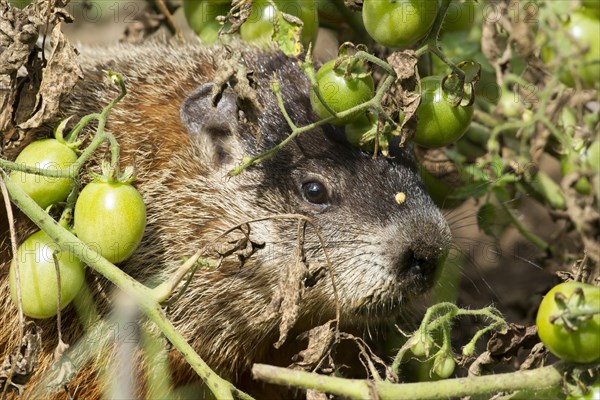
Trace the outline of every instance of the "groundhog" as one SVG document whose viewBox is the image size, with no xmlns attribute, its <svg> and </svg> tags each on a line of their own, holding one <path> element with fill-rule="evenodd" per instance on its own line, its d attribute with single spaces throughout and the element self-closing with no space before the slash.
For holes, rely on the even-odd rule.
<svg viewBox="0 0 600 400">
<path fill-rule="evenodd" d="M 105 129 L 114 134 L 121 146 L 123 165 L 135 165 L 137 186 L 147 206 L 147 225 L 141 246 L 120 267 L 140 282 L 152 284 L 166 280 L 197 249 L 217 243 L 232 247 L 229 238 L 216 239 L 230 228 L 248 220 L 284 214 L 301 214 L 312 219 L 323 237 L 332 265 L 339 301 L 341 327 L 365 327 L 395 319 L 408 300 L 430 288 L 437 261 L 452 240 L 447 223 L 426 192 L 410 148 L 395 146 L 389 157 L 375 156 L 351 146 L 344 139 L 343 127 L 325 125 L 300 135 L 273 157 L 250 167 L 235 178 L 226 174 L 245 156 L 252 156 L 273 148 L 291 133 L 269 84 L 275 75 L 280 82 L 285 107 L 295 125 L 304 126 L 319 119 L 312 112 L 308 94 L 310 83 L 296 61 L 273 49 L 263 50 L 231 44 L 227 47 L 202 47 L 196 44 L 152 43 L 139 46 L 127 45 L 90 50 L 81 55 L 84 77 L 62 107 L 63 116 L 80 116 L 102 110 L 119 92 L 106 78 L 105 70 L 117 71 L 127 78 L 128 94 L 111 112 Z M 259 362 L 289 365 L 297 346 L 296 334 L 336 317 L 336 303 L 322 247 L 312 227 L 307 227 L 303 246 L 306 265 L 315 279 L 305 282 L 298 321 L 279 350 L 272 345 L 279 339 L 278 321 L 263 317 L 278 287 L 282 269 L 294 262 L 298 241 L 298 221 L 293 219 L 268 219 L 248 225 L 252 249 L 245 257 L 234 254 L 223 258 L 219 267 L 198 270 L 183 294 L 168 309 L 169 319 L 207 363 L 223 377 L 247 389 L 257 385 L 248 378 L 252 363 Z M 8 290 L 8 263 L 6 259 L 0 273 L 1 326 L 0 341 L 2 361 L 17 342 L 17 313 Z M 78 370 L 68 386 L 78 399 L 95 399 L 103 395 L 96 374 L 104 357 L 96 357 Z M 56 320 L 36 320 L 43 333 L 38 368 L 26 387 L 33 389 L 49 368 L 57 341 Z M 241 97 L 234 78 L 223 84 L 220 73 L 233 62 L 242 63 L 259 106 Z M 70 305 L 62 314 L 63 339 L 72 345 L 82 333 L 80 320 Z M 88 284 L 97 302 L 108 302 L 114 287 L 88 268 Z M 180 356 L 174 353 L 172 375 L 176 385 L 197 379 Z M 96 159 L 87 169 L 98 168 Z M 221 87 L 214 89 L 217 76 Z"/>
</svg>

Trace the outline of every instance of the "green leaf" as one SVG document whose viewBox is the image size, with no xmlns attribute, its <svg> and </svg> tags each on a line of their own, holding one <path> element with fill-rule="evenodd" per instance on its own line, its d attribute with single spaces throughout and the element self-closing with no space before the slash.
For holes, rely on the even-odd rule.
<svg viewBox="0 0 600 400">
<path fill-rule="evenodd" d="M 299 18 L 286 14 L 282 13 L 278 10 L 273 17 L 273 23 L 274 27 L 273 34 L 273 38 L 278 44 L 282 52 L 288 56 L 297 56 L 302 52 L 303 48 L 301 41 L 301 31 L 303 24 Z"/>
<path fill-rule="evenodd" d="M 471 197 L 475 198 L 479 198 L 488 193 L 490 186 L 490 181 L 477 181 L 472 183 L 468 184 L 457 189 L 449 198 L 456 199 L 466 199 Z"/>
<path fill-rule="evenodd" d="M 496 207 L 490 203 L 486 203 L 479 208 L 477 215 L 477 221 L 479 229 L 488 235 L 493 237 L 493 232 L 492 228 L 496 217 Z"/>
</svg>

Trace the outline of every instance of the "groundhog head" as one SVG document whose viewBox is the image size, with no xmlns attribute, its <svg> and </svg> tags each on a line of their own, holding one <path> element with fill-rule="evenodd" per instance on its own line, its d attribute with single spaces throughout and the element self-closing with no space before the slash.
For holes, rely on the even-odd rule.
<svg viewBox="0 0 600 400">
<path fill-rule="evenodd" d="M 406 299 L 429 288 L 439 259 L 448 247 L 451 237 L 448 225 L 426 192 L 410 148 L 395 145 L 389 157 L 376 156 L 353 147 L 344 140 L 343 127 L 325 125 L 302 134 L 270 158 L 247 169 L 239 176 L 228 178 L 225 174 L 245 156 L 254 156 L 272 148 L 286 138 L 291 131 L 268 84 L 274 72 L 280 81 L 285 107 L 294 123 L 301 127 L 319 119 L 312 113 L 308 96 L 309 82 L 295 63 L 276 58 L 247 60 L 249 66 L 260 66 L 251 77 L 261 89 L 256 92 L 262 109 L 250 111 L 258 116 L 254 122 L 235 87 L 225 87 L 216 97 L 214 83 L 204 83 L 188 96 L 181 108 L 181 118 L 204 161 L 213 165 L 212 172 L 236 199 L 226 207 L 237 221 L 284 214 L 299 214 L 309 217 L 318 228 L 331 262 L 342 314 L 345 319 L 369 320 L 365 316 L 383 317 L 392 315 Z M 251 224 L 249 237 L 265 246 L 250 256 L 249 270 L 238 269 L 233 272 L 253 279 L 256 285 L 276 291 L 281 282 L 282 270 L 300 258 L 309 271 L 304 280 L 303 313 L 313 318 L 330 318 L 335 310 L 335 299 L 322 245 L 314 229 L 308 225 L 298 256 L 298 221 L 292 218 L 267 220 Z"/>
</svg>

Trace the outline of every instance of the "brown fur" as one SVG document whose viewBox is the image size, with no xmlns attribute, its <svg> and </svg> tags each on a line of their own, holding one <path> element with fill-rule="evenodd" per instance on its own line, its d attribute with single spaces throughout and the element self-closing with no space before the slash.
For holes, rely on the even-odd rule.
<svg viewBox="0 0 600 400">
<path fill-rule="evenodd" d="M 258 98 L 265 109 L 259 116 L 260 142 L 241 117 L 238 130 L 222 137 L 193 134 L 180 118 L 180 105 L 198 85 L 212 81 L 228 57 L 225 49 L 152 44 L 139 47 L 127 46 L 93 50 L 92 57 L 83 56 L 84 79 L 64 106 L 64 115 L 81 115 L 98 111 L 118 93 L 104 78 L 102 70 L 109 68 L 127 75 L 129 95 L 111 112 L 107 128 L 121 143 L 124 163 L 134 163 L 137 170 L 136 184 L 147 204 L 148 222 L 142 246 L 121 267 L 141 282 L 161 282 L 189 255 L 214 241 L 219 234 L 243 221 L 281 213 L 302 213 L 314 219 L 323 234 L 334 265 L 344 326 L 363 326 L 398 314 L 399 306 L 413 295 L 422 292 L 430 283 L 433 272 L 430 266 L 449 242 L 449 228 L 425 192 L 409 151 L 398 151 L 395 160 L 376 159 L 332 138 L 342 133 L 331 125 L 302 135 L 272 159 L 244 172 L 241 176 L 227 180 L 225 173 L 245 154 L 257 154 L 282 140 L 289 132 L 267 83 L 275 69 L 281 77 L 286 107 L 299 126 L 315 120 L 307 100 L 308 82 L 294 62 L 274 53 L 236 47 L 258 85 Z M 272 345 L 278 338 L 278 323 L 261 319 L 276 289 L 281 269 L 292 261 L 296 243 L 297 221 L 274 220 L 252 224 L 251 238 L 267 244 L 243 266 L 230 256 L 219 269 L 198 271 L 186 293 L 168 311 L 169 318 L 213 369 L 237 383 L 249 383 L 247 376 L 251 364 L 258 361 L 290 364 L 289 356 L 300 347 L 292 333 L 281 351 L 275 351 Z M 297 332 L 324 322 L 334 316 L 335 306 L 329 277 L 305 289 Z M 18 340 L 16 311 L 8 293 L 6 263 L 0 273 L 0 305 L 4 311 L 0 321 L 0 356 L 4 357 Z M 101 363 L 87 363 L 69 386 L 82 399 L 95 399 L 103 392 L 93 375 L 104 367 Z M 33 388 L 51 365 L 56 338 L 55 320 L 35 321 L 43 328 L 43 349 L 39 369 L 29 386 Z M 307 177 L 325 182 L 332 193 L 332 204 L 325 208 L 307 203 L 298 187 Z M 314 234 L 309 228 L 305 248 L 310 271 L 324 267 L 323 253 Z M 76 343 L 82 331 L 76 315 L 70 307 L 64 314 L 63 325 L 67 343 Z M 181 357 L 172 351 L 174 383 L 183 383 L 195 378 Z M 91 288 L 97 299 L 111 297 L 111 286 L 90 271 Z M 400 207 L 393 199 L 398 190 L 407 193 L 407 201 Z"/>
</svg>

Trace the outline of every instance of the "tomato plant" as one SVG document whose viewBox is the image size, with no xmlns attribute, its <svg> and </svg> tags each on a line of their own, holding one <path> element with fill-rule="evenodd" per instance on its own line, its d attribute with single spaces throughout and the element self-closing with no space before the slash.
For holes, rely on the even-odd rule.
<svg viewBox="0 0 600 400">
<path fill-rule="evenodd" d="M 433 338 L 428 334 L 423 334 L 420 330 L 415 333 L 411 339 L 412 344 L 410 348 L 413 354 L 418 357 L 429 356 L 430 351 L 434 344 Z"/>
<path fill-rule="evenodd" d="M 76 203 L 74 213 L 74 230 L 78 237 L 112 263 L 119 263 L 130 257 L 141 241 L 146 223 L 146 212 L 143 200 L 138 191 L 128 183 L 111 183 L 100 181 L 95 181 L 88 184 L 81 192 Z"/>
<path fill-rule="evenodd" d="M 58 296 L 58 283 L 53 253 L 57 251 L 56 256 L 58 261 L 60 276 L 61 309 L 67 306 L 74 298 L 82 287 L 85 277 L 84 264 L 70 253 L 62 250 L 53 242 L 49 236 L 42 231 L 38 231 L 27 238 L 19 247 L 17 252 L 23 313 L 32 318 L 49 318 L 57 314 Z M 9 277 L 10 292 L 13 302 L 17 303 L 16 263 L 14 259 L 10 266 Z"/>
<path fill-rule="evenodd" d="M 600 20 L 584 9 L 573 13 L 565 23 L 563 29 L 553 32 L 548 39 L 549 43 L 542 49 L 542 56 L 545 62 L 551 62 L 555 60 L 557 50 L 566 57 L 557 67 L 560 73 L 559 78 L 566 86 L 575 87 L 575 80 L 579 81 L 584 88 L 593 88 L 598 86 L 600 73 Z M 578 52 L 583 55 L 575 57 Z"/>
<path fill-rule="evenodd" d="M 364 26 L 371 37 L 380 44 L 390 47 L 404 47 L 409 46 L 425 36 L 431 28 L 435 19 L 439 6 L 438 1 L 424 0 L 400 0 L 396 1 L 384 0 L 364 0 L 362 12 Z"/>
<path fill-rule="evenodd" d="M 362 71 L 362 67 L 358 66 L 357 71 L 353 71 L 353 66 L 345 62 L 335 69 L 336 59 L 327 62 L 317 71 L 316 78 L 319 92 L 327 105 L 334 111 L 338 113 L 348 110 L 369 100 L 374 96 L 374 83 L 373 79 L 369 73 Z M 313 109 L 318 116 L 322 118 L 327 118 L 331 116 L 329 112 L 321 102 L 312 90 L 310 96 L 311 104 Z M 333 124 L 343 125 L 351 120 L 356 116 L 352 116 L 341 119 L 335 120 Z"/>
<path fill-rule="evenodd" d="M 292 15 L 300 19 L 303 23 L 301 36 L 301 40 L 304 47 L 307 49 L 310 43 L 315 43 L 318 32 L 318 14 L 313 0 L 276 0 L 272 3 L 268 0 L 257 0 L 253 2 L 251 14 L 240 28 L 240 33 L 243 39 L 249 41 L 271 42 L 273 34 L 274 25 L 275 21 L 274 17 L 276 12 L 274 5 L 281 12 Z"/>
<path fill-rule="evenodd" d="M 65 170 L 77 160 L 77 155 L 68 145 L 55 139 L 44 139 L 33 142 L 23 149 L 14 162 L 16 163 L 47 170 Z M 40 207 L 46 208 L 52 204 L 65 200 L 67 196 L 73 187 L 73 183 L 72 179 L 66 178 L 55 178 L 33 174 L 29 174 L 18 171 L 12 171 L 11 177 Z"/>
<path fill-rule="evenodd" d="M 417 110 L 418 120 L 417 128 L 413 139 L 414 142 L 422 146 L 431 148 L 442 147 L 458 140 L 467 130 L 471 121 L 473 113 L 473 106 L 453 106 L 446 98 L 445 92 L 442 89 L 442 77 L 427 77 L 421 80 L 422 90 L 422 95 L 421 102 Z"/>
<path fill-rule="evenodd" d="M 571 281 L 559 284 L 552 288 L 544 297 L 539 307 L 536 319 L 539 337 L 550 351 L 562 359 L 569 361 L 583 363 L 593 362 L 600 359 L 600 314 L 580 316 L 568 316 L 551 321 L 551 318 L 555 318 L 568 311 L 573 314 L 600 309 L 600 288 L 589 284 Z M 562 294 L 563 302 L 555 297 L 558 292 Z M 581 290 L 582 295 L 575 292 Z"/>
</svg>

